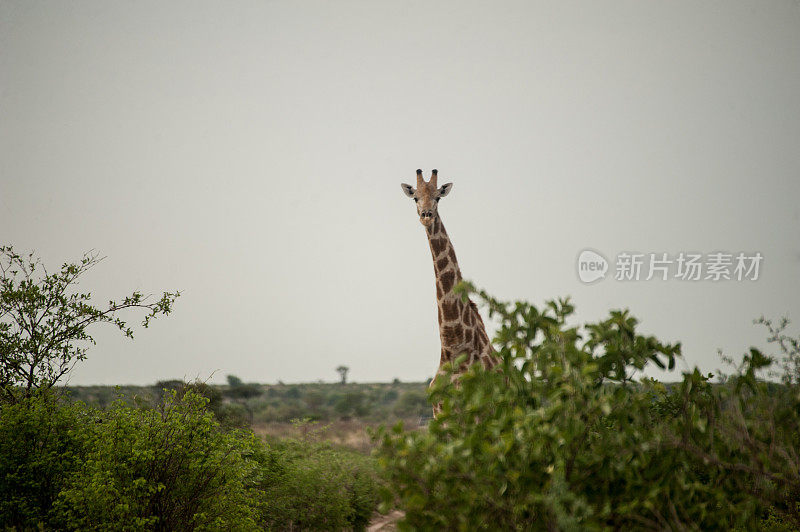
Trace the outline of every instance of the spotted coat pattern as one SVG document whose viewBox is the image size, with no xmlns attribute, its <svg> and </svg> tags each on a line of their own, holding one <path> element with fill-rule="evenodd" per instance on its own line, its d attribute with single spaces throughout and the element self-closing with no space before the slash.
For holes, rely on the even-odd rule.
<svg viewBox="0 0 800 532">
<path fill-rule="evenodd" d="M 439 367 L 435 379 L 444 373 L 442 366 L 453 361 L 464 353 L 468 356 L 456 370 L 453 378 L 466 371 L 470 365 L 479 362 L 488 370 L 499 364 L 499 359 L 489 339 L 482 319 L 474 302 L 470 300 L 462 301 L 462 297 L 453 293 L 453 288 L 462 278 L 452 243 L 437 212 L 434 216 L 432 223 L 425 227 L 432 255 L 436 284 L 436 293 L 441 344 L 441 353 Z M 439 411 L 438 404 L 434 409 L 434 415 Z"/>
</svg>

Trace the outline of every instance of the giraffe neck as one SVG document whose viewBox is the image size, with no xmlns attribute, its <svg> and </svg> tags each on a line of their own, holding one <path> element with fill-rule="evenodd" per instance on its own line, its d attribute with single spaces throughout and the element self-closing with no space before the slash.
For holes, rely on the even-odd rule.
<svg viewBox="0 0 800 532">
<path fill-rule="evenodd" d="M 432 254 L 435 274 L 439 325 L 441 344 L 440 372 L 443 364 L 451 362 L 464 352 L 469 356 L 459 372 L 478 360 L 486 367 L 494 367 L 498 362 L 480 315 L 474 303 L 469 298 L 465 301 L 453 292 L 453 288 L 462 278 L 453 246 L 437 213 L 432 223 L 426 230 Z"/>
<path fill-rule="evenodd" d="M 439 328 L 441 343 L 441 354 L 439 366 L 435 379 L 445 373 L 445 368 L 463 354 L 468 356 L 455 371 L 452 378 L 461 373 L 474 363 L 480 363 L 486 368 L 495 368 L 500 362 L 492 346 L 481 317 L 475 304 L 470 300 L 464 301 L 452 291 L 454 287 L 462 278 L 453 246 L 449 238 L 439 215 L 436 213 L 431 225 L 426 227 L 426 231 L 432 255 L 435 273 Z M 442 405 L 434 405 L 435 416 Z"/>
<path fill-rule="evenodd" d="M 453 288 L 462 278 L 453 246 L 446 231 L 438 212 L 431 225 L 426 227 L 426 231 L 432 255 L 435 275 L 437 300 L 440 311 L 439 319 L 440 327 L 442 322 L 441 309 L 443 301 L 457 297 L 453 292 Z"/>
</svg>

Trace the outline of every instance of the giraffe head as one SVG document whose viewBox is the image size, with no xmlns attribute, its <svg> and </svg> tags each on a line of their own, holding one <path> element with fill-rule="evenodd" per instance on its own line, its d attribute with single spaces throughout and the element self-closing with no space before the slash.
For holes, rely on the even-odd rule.
<svg viewBox="0 0 800 532">
<path fill-rule="evenodd" d="M 452 183 L 448 183 L 441 186 L 437 186 L 437 177 L 438 171 L 434 169 L 429 182 L 425 182 L 422 174 L 422 170 L 417 169 L 417 185 L 416 189 L 410 185 L 406 184 L 401 184 L 404 193 L 415 201 L 420 221 L 426 227 L 430 226 L 437 212 L 437 206 L 440 199 L 448 194 L 452 187 Z"/>
</svg>

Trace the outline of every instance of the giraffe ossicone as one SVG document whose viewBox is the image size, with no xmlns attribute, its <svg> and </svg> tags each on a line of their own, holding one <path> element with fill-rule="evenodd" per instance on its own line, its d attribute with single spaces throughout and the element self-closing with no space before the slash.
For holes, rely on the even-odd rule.
<svg viewBox="0 0 800 532">
<path fill-rule="evenodd" d="M 463 354 L 467 355 L 463 363 L 454 369 L 453 378 L 465 372 L 472 364 L 480 362 L 485 368 L 490 369 L 499 364 L 499 359 L 488 336 L 482 319 L 474 302 L 454 293 L 453 289 L 462 278 L 452 243 L 445 229 L 438 211 L 439 200 L 447 195 L 452 188 L 452 182 L 438 186 L 438 170 L 433 170 L 429 181 L 425 181 L 421 170 L 417 170 L 417 188 L 407 184 L 400 184 L 404 193 L 415 201 L 418 215 L 421 223 L 425 228 L 433 260 L 441 346 L 440 364 L 434 380 L 445 373 L 443 366 L 450 363 Z M 435 405 L 434 415 L 439 409 Z"/>
</svg>

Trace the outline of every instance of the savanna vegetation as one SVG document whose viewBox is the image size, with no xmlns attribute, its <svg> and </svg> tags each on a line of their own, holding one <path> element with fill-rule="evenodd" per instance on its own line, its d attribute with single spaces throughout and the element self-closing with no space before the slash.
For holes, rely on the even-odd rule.
<svg viewBox="0 0 800 532">
<path fill-rule="evenodd" d="M 144 322 L 171 311 L 178 292 L 166 293 L 152 303 L 138 293 L 104 307 L 92 307 L 90 293 L 74 294 L 74 279 L 98 260 L 64 265 L 58 273 L 36 275 L 37 261 L 0 247 L 3 263 L 0 290 L 0 528 L 14 530 L 364 530 L 380 509 L 402 509 L 401 528 L 475 530 L 800 530 L 800 339 L 787 335 L 788 321 L 758 320 L 767 330 L 771 353 L 752 348 L 739 360 L 723 357 L 727 375 L 674 370 L 681 347 L 637 332 L 637 320 L 626 311 L 614 311 L 598 323 L 577 324 L 569 300 L 549 301 L 542 309 L 525 302 L 503 303 L 464 284 L 458 289 L 479 299 L 501 325 L 494 341 L 503 362 L 498 372 L 472 368 L 453 387 L 443 378 L 429 391 L 424 383 L 348 384 L 344 368 L 338 383 L 260 385 L 229 375 L 225 386 L 164 380 L 149 387 L 62 387 L 58 380 L 86 354 L 91 326 L 113 325 L 132 336 L 119 312 L 143 310 Z M 649 366 L 672 370 L 676 376 L 669 385 L 644 376 Z M 335 434 L 340 428 L 373 435 L 373 440 L 338 441 Z M 432 400 L 442 404 L 442 414 L 420 427 Z"/>
<path fill-rule="evenodd" d="M 196 390 L 208 400 L 208 407 L 223 428 L 242 428 L 251 429 L 260 436 L 301 438 L 312 432 L 316 439 L 328 441 L 366 452 L 373 447 L 368 429 L 403 420 L 406 426 L 416 426 L 426 423 L 432 412 L 427 397 L 427 383 L 349 383 L 344 385 L 337 383 L 270 384 L 243 383 L 237 376 L 229 375 L 227 386 L 202 383 L 187 383 L 181 380 L 164 380 L 150 386 L 89 386 L 58 389 L 68 400 L 81 402 L 99 408 L 106 408 L 118 399 L 128 404 L 146 403 L 155 405 L 167 390 L 182 390 L 188 386 Z"/>
<path fill-rule="evenodd" d="M 427 395 L 427 382 L 405 383 L 397 381 L 392 383 L 350 383 L 343 385 L 336 383 L 269 384 L 243 383 L 239 385 L 218 385 L 199 383 L 190 384 L 209 399 L 209 406 L 221 421 L 236 426 L 259 426 L 270 423 L 290 423 L 297 419 L 326 424 L 331 422 L 352 420 L 363 423 L 376 424 L 402 419 L 411 422 L 431 416 L 431 410 Z M 67 397 L 95 406 L 106 407 L 119 397 L 130 403 L 142 400 L 151 402 L 163 395 L 165 389 L 181 390 L 187 386 L 186 382 L 177 379 L 160 381 L 150 386 L 71 386 L 59 390 L 65 392 Z"/>
<path fill-rule="evenodd" d="M 377 456 L 384 476 L 385 504 L 403 507 L 407 527 L 473 530 L 800 530 L 800 372 L 800 340 L 784 334 L 788 321 L 777 323 L 762 319 L 776 352 L 771 357 L 752 347 L 737 366 L 729 357 L 730 374 L 714 376 L 694 370 L 682 373 L 680 381 L 669 386 L 641 375 L 650 366 L 673 370 L 681 347 L 636 332 L 637 320 L 626 311 L 612 311 L 605 321 L 581 325 L 569 323 L 575 311 L 568 300 L 550 301 L 541 309 L 524 302 L 505 304 L 480 291 L 477 296 L 502 323 L 494 341 L 504 362 L 499 371 L 485 372 L 478 365 L 460 379 L 458 388 L 437 381 L 431 400 L 442 402 L 443 410 L 425 431 L 405 431 L 401 424 L 381 431 Z M 459 287 L 465 295 L 473 289 L 467 285 Z"/>
<path fill-rule="evenodd" d="M 312 438 L 279 440 L 268 443 L 248 430 L 223 428 L 208 407 L 208 400 L 191 387 L 180 393 L 169 390 L 157 403 L 133 405 L 117 400 L 107 409 L 90 408 L 84 404 L 58 400 L 49 393 L 39 394 L 0 408 L 0 523 L 7 528 L 22 530 L 44 528 L 50 530 L 155 530 L 364 529 L 378 504 L 376 468 L 371 457 Z"/>
<path fill-rule="evenodd" d="M 255 418 L 255 400 L 267 391 L 232 376 L 224 390 L 203 383 L 163 382 L 144 391 L 103 388 L 76 392 L 59 386 L 59 380 L 79 361 L 85 359 L 93 327 L 111 324 L 133 338 L 133 331 L 121 317 L 121 311 L 144 311 L 143 327 L 155 317 L 170 313 L 179 294 L 166 292 L 155 302 L 137 292 L 101 307 L 91 305 L 91 293 L 75 291 L 78 278 L 101 261 L 95 254 L 50 273 L 33 254 L 22 256 L 9 247 L 1 247 L 0 254 L 0 527 L 9 530 L 155 530 L 364 529 L 378 504 L 376 467 L 370 456 L 320 440 L 308 420 L 296 423 L 303 437 L 266 441 L 248 429 Z M 330 411 L 344 418 L 364 408 L 371 396 L 344 387 L 325 402 L 315 403 L 320 413 Z M 304 395 L 295 387 L 279 395 L 296 402 L 286 408 L 299 408 Z"/>
</svg>

